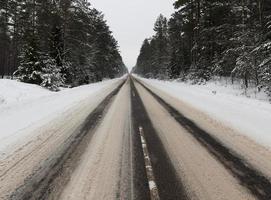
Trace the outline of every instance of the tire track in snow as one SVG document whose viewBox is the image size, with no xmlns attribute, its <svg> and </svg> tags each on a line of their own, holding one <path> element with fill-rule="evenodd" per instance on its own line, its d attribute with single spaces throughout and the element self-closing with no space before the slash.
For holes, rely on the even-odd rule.
<svg viewBox="0 0 271 200">
<path fill-rule="evenodd" d="M 194 122 L 186 117 L 165 101 L 159 96 L 151 90 L 140 81 L 134 78 L 133 79 L 137 82 L 151 94 L 170 114 L 179 124 L 185 128 L 188 132 L 220 162 L 239 182 L 243 186 L 249 191 L 257 198 L 260 200 L 271 200 L 271 183 L 269 179 L 263 174 L 248 163 L 243 160 L 242 157 L 228 148 L 217 139 L 213 137 L 207 132 L 201 128 Z"/>
<path fill-rule="evenodd" d="M 91 137 L 95 128 L 108 108 L 111 104 L 112 100 L 118 93 L 121 88 L 125 82 L 124 80 L 120 85 L 107 96 L 87 118 L 81 128 L 79 132 L 74 135 L 68 143 L 65 150 L 61 152 L 53 162 L 47 163 L 48 166 L 45 167 L 46 171 L 42 171 L 37 173 L 34 172 L 26 178 L 24 184 L 18 188 L 10 195 L 9 199 L 16 200 L 40 200 L 47 199 L 49 195 L 52 199 L 57 199 L 57 195 L 63 188 L 68 181 L 70 176 L 76 165 L 80 156 L 83 152 L 88 143 L 87 141 L 91 140 Z"/>
<path fill-rule="evenodd" d="M 135 134 L 138 134 L 141 149 L 136 149 L 143 154 L 141 146 L 141 140 L 138 133 L 138 128 L 142 127 L 145 132 L 145 142 L 148 146 L 149 153 L 154 176 L 155 176 L 157 186 L 159 193 L 160 199 L 183 199 L 181 200 L 190 199 L 181 180 L 181 177 L 179 177 L 159 137 L 154 128 L 141 99 L 135 86 L 131 78 L 131 90 L 132 112 L 133 127 Z M 149 185 L 148 180 L 145 180 L 145 190 L 147 189 L 149 192 Z M 145 161 L 143 157 L 143 161 L 141 161 L 140 165 L 143 166 L 145 171 Z M 146 172 L 142 172 L 146 177 Z M 149 193 L 149 199 L 151 196 Z"/>
</svg>

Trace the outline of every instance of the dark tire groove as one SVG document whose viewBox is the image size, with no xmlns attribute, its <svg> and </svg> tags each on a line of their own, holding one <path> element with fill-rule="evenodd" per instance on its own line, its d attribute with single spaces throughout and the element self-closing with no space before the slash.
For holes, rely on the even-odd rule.
<svg viewBox="0 0 271 200">
<path fill-rule="evenodd" d="M 80 157 L 83 153 L 88 144 L 91 139 L 95 129 L 110 106 L 114 98 L 122 87 L 126 81 L 123 81 L 120 85 L 109 94 L 105 98 L 89 115 L 84 122 L 80 127 L 79 131 L 77 131 L 67 139 L 65 147 L 57 157 L 54 154 L 52 157 L 56 157 L 53 161 L 51 161 L 45 166 L 46 172 L 41 171 L 41 172 L 38 171 L 27 177 L 23 185 L 16 189 L 11 195 L 9 199 L 16 200 L 33 200 L 54 199 L 58 199 L 58 195 L 62 192 L 61 191 L 68 182 L 73 170 L 75 169 L 80 159 Z M 43 166 L 39 167 L 42 171 Z"/>
<path fill-rule="evenodd" d="M 139 80 L 135 79 L 139 84 L 143 87 L 164 107 L 179 124 L 183 127 L 203 146 L 232 174 L 239 182 L 243 186 L 249 190 L 255 197 L 261 200 L 271 200 L 271 184 L 270 180 L 266 177 L 259 171 L 250 164 L 243 160 L 242 157 L 225 146 L 216 138 L 215 138 L 201 128 L 194 122 L 186 117 L 169 104 L 158 95 L 152 91 Z"/>
<path fill-rule="evenodd" d="M 139 133 L 138 129 L 141 125 L 144 130 L 145 137 L 148 147 L 156 181 L 158 187 L 159 193 L 161 199 L 170 200 L 183 199 L 181 200 L 189 199 L 184 186 L 173 165 L 160 139 L 155 130 L 142 101 L 136 89 L 132 80 L 131 81 L 131 90 L 132 112 L 132 119 L 133 121 L 134 135 L 139 138 Z M 144 159 L 141 164 L 145 172 Z M 141 152 L 143 155 L 141 144 L 140 145 Z M 148 188 L 147 181 L 145 187 Z M 140 138 L 136 139 L 140 142 Z"/>
<path fill-rule="evenodd" d="M 133 81 L 129 78 L 130 85 L 131 89 L 130 91 L 131 101 L 131 121 L 132 125 L 131 129 L 132 145 L 133 165 L 133 178 L 134 194 L 133 199 L 138 200 L 150 200 L 150 193 L 148 187 L 148 183 L 147 176 L 144 164 L 144 157 L 142 149 L 140 136 L 138 133 L 137 129 L 137 125 L 135 122 L 134 118 L 137 114 L 136 110 L 134 108 L 136 102 L 133 99 L 133 93 L 131 85 Z"/>
</svg>

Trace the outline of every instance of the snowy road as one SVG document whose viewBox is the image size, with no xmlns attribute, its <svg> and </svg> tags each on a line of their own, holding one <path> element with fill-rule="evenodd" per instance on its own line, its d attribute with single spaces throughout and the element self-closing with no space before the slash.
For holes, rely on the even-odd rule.
<svg viewBox="0 0 271 200">
<path fill-rule="evenodd" d="M 137 200 L 152 199 L 167 199 L 233 200 L 247 200 L 254 199 L 271 200 L 271 153 L 268 149 L 245 137 L 235 133 L 233 129 L 225 124 L 214 121 L 200 111 L 146 82 L 142 79 L 130 77 L 126 80 L 120 80 L 115 82 L 109 87 L 104 88 L 95 102 L 88 105 L 88 98 L 70 108 L 53 125 L 49 123 L 43 127 L 45 131 L 33 135 L 31 139 L 25 138 L 9 156 L 2 156 L 0 163 L 0 199 L 26 199 L 61 199 L 65 200 L 96 199 L 106 200 L 115 199 L 133 199 Z"/>
</svg>

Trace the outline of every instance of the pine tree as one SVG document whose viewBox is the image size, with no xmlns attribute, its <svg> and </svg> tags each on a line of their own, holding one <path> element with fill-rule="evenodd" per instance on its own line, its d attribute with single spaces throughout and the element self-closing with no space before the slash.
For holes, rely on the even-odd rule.
<svg viewBox="0 0 271 200">
<path fill-rule="evenodd" d="M 9 0 L 2 0 L 0 3 L 0 76 L 9 75 L 10 67 L 10 50 L 11 40 L 9 32 L 9 15 L 10 7 L 8 1 Z"/>
<path fill-rule="evenodd" d="M 24 47 L 24 51 L 22 53 L 20 57 L 20 65 L 17 70 L 14 74 L 18 77 L 19 80 L 23 82 L 35 84 L 39 84 L 39 86 L 42 82 L 42 69 L 41 56 L 40 56 L 37 44 L 37 40 L 34 35 L 29 34 L 31 35 L 27 36 L 29 37 L 28 42 Z"/>
<path fill-rule="evenodd" d="M 148 39 L 145 39 L 142 45 L 139 56 L 138 57 L 136 65 L 137 67 L 135 72 L 141 75 L 147 75 L 145 76 L 149 77 L 149 73 L 151 73 L 151 58 L 152 56 L 151 51 L 151 47 Z"/>
<path fill-rule="evenodd" d="M 127 72 L 126 68 L 118 50 L 118 45 L 104 19 L 102 13 L 93 8 L 86 0 L 59 0 L 55 1 L 45 0 L 4 0 L 0 2 L 0 45 L 0 75 L 12 74 L 15 70 L 20 80 L 28 82 L 50 86 L 48 77 L 55 80 L 58 77 L 61 84 L 65 80 L 65 84 L 75 86 L 100 80 L 104 78 L 113 78 Z M 55 72 L 56 76 L 48 75 L 50 70 Z M 47 80 L 46 84 L 43 84 L 45 79 Z"/>
<path fill-rule="evenodd" d="M 271 2 L 262 0 L 234 0 L 230 1 L 216 0 L 212 1 L 202 0 L 177 0 L 174 4 L 176 11 L 169 20 L 167 30 L 164 35 L 167 35 L 167 44 L 168 60 L 167 69 L 159 71 L 161 68 L 158 63 L 162 63 L 157 48 L 159 43 L 157 39 L 158 31 L 150 41 L 150 52 L 152 52 L 150 69 L 147 73 L 141 63 L 144 57 L 147 53 L 140 53 L 137 66 L 134 71 L 140 73 L 145 76 L 150 73 L 155 77 L 164 77 L 176 78 L 191 79 L 195 82 L 199 82 L 208 80 L 214 76 L 223 76 L 232 78 L 232 82 L 236 79 L 241 79 L 245 88 L 252 84 L 260 89 L 265 87 L 270 88 L 270 65 L 271 61 L 270 57 L 271 25 Z"/>
<path fill-rule="evenodd" d="M 6 74 L 8 70 L 4 67 L 7 67 L 9 64 L 9 49 L 11 40 L 8 34 L 8 27 L 6 22 L 5 13 L 2 11 L 0 11 L 0 76 L 8 75 Z"/>
<path fill-rule="evenodd" d="M 155 35 L 153 36 L 153 40 L 155 45 L 154 50 L 154 56 L 152 66 L 153 64 L 155 68 L 154 72 L 154 76 L 162 78 L 163 77 L 168 77 L 167 71 L 167 67 L 169 63 L 168 41 L 168 23 L 166 18 L 162 15 L 160 15 L 157 19 L 154 26 Z"/>
<path fill-rule="evenodd" d="M 48 56 L 46 56 L 42 58 L 43 62 L 42 61 L 41 77 L 42 81 L 40 85 L 49 89 L 53 91 L 59 91 L 59 87 L 64 85 L 65 81 L 61 72 L 61 69 L 58 67 L 57 60 L 52 58 Z"/>
</svg>

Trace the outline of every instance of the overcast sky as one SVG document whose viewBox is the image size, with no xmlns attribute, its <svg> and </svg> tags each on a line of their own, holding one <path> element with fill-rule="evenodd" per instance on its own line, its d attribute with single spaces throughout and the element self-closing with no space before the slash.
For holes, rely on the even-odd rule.
<svg viewBox="0 0 271 200">
<path fill-rule="evenodd" d="M 149 37 L 153 35 L 153 26 L 156 19 L 160 13 L 168 17 L 174 12 L 173 4 L 176 0 L 89 0 L 92 6 L 103 12 L 113 34 L 119 43 L 121 54 L 125 63 L 129 69 L 136 64 L 136 60 L 140 50 L 141 45 L 144 39 Z"/>
</svg>

